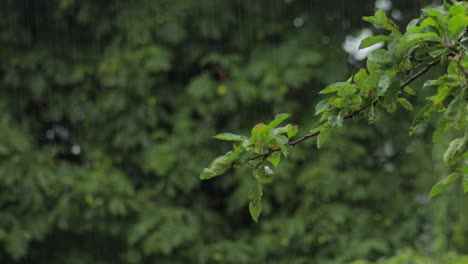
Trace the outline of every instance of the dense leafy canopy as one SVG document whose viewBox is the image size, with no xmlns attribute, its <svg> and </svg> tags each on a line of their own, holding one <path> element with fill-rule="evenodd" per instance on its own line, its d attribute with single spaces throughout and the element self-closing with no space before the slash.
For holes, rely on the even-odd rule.
<svg viewBox="0 0 468 264">
<path fill-rule="evenodd" d="M 364 119 L 346 123 L 346 129 L 335 129 L 344 119 L 341 110 L 352 106 L 346 100 L 362 96 L 362 84 L 373 90 L 377 75 L 362 69 L 348 81 L 334 85 L 333 99 L 316 96 L 320 88 L 345 78 L 349 72 L 366 65 L 351 59 L 351 66 L 341 46 L 345 37 L 368 25 L 362 23 L 361 16 L 373 14 L 375 5 L 369 1 L 287 1 L 144 0 L 138 1 L 94 0 L 5 0 L 0 10 L 0 263 L 326 263 L 344 263 L 362 259 L 372 261 L 398 254 L 384 263 L 400 263 L 410 258 L 421 262 L 431 258 L 455 259 L 453 252 L 466 253 L 468 213 L 462 209 L 468 201 L 456 191 L 449 191 L 433 200 L 427 200 L 428 191 L 438 178 L 454 172 L 461 176 L 465 171 L 448 171 L 443 163 L 444 152 L 448 162 L 455 164 L 460 152 L 460 141 L 447 141 L 463 136 L 449 127 L 457 119 L 456 102 L 449 106 L 458 88 L 444 79 L 414 85 L 403 89 L 409 95 L 416 92 L 418 96 L 396 99 L 403 107 L 419 109 L 428 96 L 431 103 L 414 127 L 420 136 L 409 140 L 406 129 L 412 125 L 408 113 L 397 109 L 391 116 L 375 106 L 375 126 L 368 126 Z M 409 47 L 425 48 L 426 42 L 439 35 L 438 20 L 450 16 L 446 31 L 451 35 L 462 34 L 465 19 L 457 6 L 451 15 L 425 14 L 435 31 L 417 31 L 422 25 L 414 24 L 415 37 L 406 36 Z M 299 127 L 314 127 L 315 111 L 320 115 L 330 115 L 320 125 L 320 152 L 304 147 L 290 151 L 286 143 L 293 143 Z M 403 22 L 388 25 L 382 11 L 372 19 L 393 34 L 373 28 L 377 35 L 363 42 L 362 47 L 403 38 L 396 30 Z M 247 146 L 257 155 L 265 155 L 264 143 L 278 149 L 252 171 L 245 168 L 230 170 L 231 162 L 245 156 Z M 228 151 L 227 146 L 213 141 L 210 137 L 222 131 L 240 131 L 248 137 L 225 133 L 215 137 L 234 144 L 232 151 L 218 158 L 201 175 L 208 179 L 228 169 L 230 176 L 201 182 L 197 177 L 209 158 Z M 404 10 L 404 20 L 418 15 L 420 9 L 432 1 L 393 1 L 393 11 Z M 368 66 L 378 68 L 388 60 L 385 48 L 369 55 Z M 435 67 L 425 77 L 458 75 L 459 67 Z M 398 71 L 383 80 L 379 92 L 395 91 L 394 78 L 406 73 Z M 430 145 L 437 118 L 439 143 L 434 148 Z M 434 58 L 445 55 L 448 65 L 455 58 L 433 49 Z M 252 124 L 271 119 L 277 113 L 292 113 L 279 115 L 272 121 L 247 129 Z M 428 118 L 443 106 L 452 110 Z M 436 189 L 447 190 L 450 180 Z M 258 222 L 251 222 L 248 209 Z M 384 108 L 393 108 L 394 101 Z"/>
</svg>

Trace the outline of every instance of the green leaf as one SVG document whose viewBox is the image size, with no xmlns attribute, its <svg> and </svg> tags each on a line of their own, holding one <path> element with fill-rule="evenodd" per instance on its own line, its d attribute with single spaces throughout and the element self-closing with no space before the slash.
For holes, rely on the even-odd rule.
<svg viewBox="0 0 468 264">
<path fill-rule="evenodd" d="M 241 142 L 245 140 L 247 138 L 243 136 L 230 133 L 222 133 L 215 136 L 213 137 L 216 139 L 227 141 L 239 141 Z"/>
<path fill-rule="evenodd" d="M 426 33 L 413 33 L 405 34 L 400 40 L 400 45 L 398 48 L 398 53 L 401 54 L 406 55 L 410 53 L 416 48 L 424 41 L 433 41 L 440 42 L 440 39 L 436 33 L 432 32 L 428 32 Z"/>
<path fill-rule="evenodd" d="M 311 133 L 315 133 L 320 132 L 321 126 L 317 126 L 319 127 L 316 127 L 310 130 L 309 132 Z"/>
<path fill-rule="evenodd" d="M 405 86 L 403 90 L 405 92 L 410 95 L 416 95 L 416 93 L 411 87 L 407 86 Z"/>
<path fill-rule="evenodd" d="M 458 66 L 456 61 L 452 60 L 449 64 L 447 68 L 447 74 L 450 75 L 457 75 L 459 71 Z M 446 80 L 446 78 L 445 77 L 440 77 L 444 79 L 442 80 Z"/>
<path fill-rule="evenodd" d="M 288 141 L 289 141 L 287 137 L 282 135 L 277 135 L 273 138 L 275 138 L 275 140 L 278 144 L 284 156 L 287 157 L 289 152 L 289 148 Z"/>
<path fill-rule="evenodd" d="M 387 90 L 384 95 L 383 105 L 387 110 L 390 113 L 395 111 L 397 106 L 396 103 L 398 96 L 399 92 L 400 94 L 400 89 L 398 81 L 393 81 Z"/>
<path fill-rule="evenodd" d="M 396 34 L 401 35 L 401 34 L 395 23 L 391 20 L 387 18 L 385 13 L 384 11 L 379 9 L 380 10 L 377 10 L 374 16 L 369 16 L 363 17 L 363 20 L 371 23 L 377 26 L 391 31 L 395 33 Z"/>
<path fill-rule="evenodd" d="M 249 194 L 249 200 L 252 201 L 257 200 L 261 200 L 262 196 L 262 187 L 261 183 L 257 181 L 258 174 L 253 176 L 257 179 L 256 180 L 254 184 L 251 188 Z"/>
<path fill-rule="evenodd" d="M 330 112 L 328 111 L 322 113 L 320 119 L 319 118 L 319 123 L 325 122 L 330 114 Z M 335 104 L 335 100 L 342 100 L 342 101 L 345 99 L 339 98 L 331 97 L 336 99 L 331 100 L 331 104 L 334 106 L 339 107 Z"/>
<path fill-rule="evenodd" d="M 227 170 L 230 166 L 230 165 L 225 156 L 222 156 L 218 157 L 210 164 L 208 168 L 204 168 L 200 176 L 201 181 L 202 180 L 210 179 L 212 178 L 220 175 Z"/>
<path fill-rule="evenodd" d="M 354 94 L 358 91 L 356 87 L 354 85 L 347 83 L 344 84 L 344 85 L 340 87 L 338 91 L 338 95 L 342 97 L 348 97 Z"/>
<path fill-rule="evenodd" d="M 361 94 L 364 94 L 371 90 L 376 89 L 380 80 L 385 72 L 383 71 L 372 71 L 361 87 Z"/>
<path fill-rule="evenodd" d="M 465 14 L 467 10 L 466 9 L 464 5 L 454 5 L 450 7 L 449 12 L 453 15 L 461 14 Z"/>
<path fill-rule="evenodd" d="M 320 132 L 317 137 L 317 148 L 321 148 L 328 138 L 333 130 L 333 127 L 329 124 L 328 123 L 321 126 Z"/>
<path fill-rule="evenodd" d="M 427 14 L 427 15 L 435 20 L 440 28 L 443 30 L 446 30 L 447 20 L 448 19 L 447 12 L 444 8 L 443 6 L 440 6 L 436 7 L 428 9 L 423 9 L 423 12 Z"/>
<path fill-rule="evenodd" d="M 384 35 L 379 35 L 375 36 L 371 36 L 366 38 L 362 40 L 360 45 L 359 48 L 360 49 L 362 49 L 375 45 L 375 44 L 383 42 L 387 40 L 388 36 Z"/>
<path fill-rule="evenodd" d="M 341 110 L 338 114 L 331 114 L 328 118 L 328 122 L 331 126 L 342 127 L 344 119 L 344 116 L 343 111 L 345 110 Z"/>
<path fill-rule="evenodd" d="M 445 26 L 443 27 L 442 28 L 439 24 L 435 19 L 431 17 L 427 17 L 427 18 L 423 20 L 420 26 L 421 27 L 416 27 L 419 29 L 418 31 L 414 30 L 413 29 L 411 33 L 414 33 L 429 32 L 427 31 L 432 32 L 438 33 L 439 36 L 441 36 L 445 34 Z M 435 30 L 435 31 L 433 30 L 434 28 Z"/>
<path fill-rule="evenodd" d="M 413 106 L 407 99 L 403 98 L 398 98 L 399 103 L 406 109 L 410 111 L 413 111 Z"/>
<path fill-rule="evenodd" d="M 388 52 L 387 50 L 383 49 L 377 49 L 369 54 L 367 58 L 367 67 L 370 73 L 374 72 L 375 71 L 386 70 L 386 68 L 392 64 L 392 57 Z"/>
<path fill-rule="evenodd" d="M 296 125 L 288 125 L 287 128 L 288 129 L 287 132 L 287 137 L 290 138 L 291 138 L 297 135 L 298 131 L 298 126 Z"/>
<path fill-rule="evenodd" d="M 330 105 L 329 100 L 330 99 L 326 99 L 321 101 L 316 105 L 315 110 L 315 115 L 318 115 L 326 111 Z"/>
<path fill-rule="evenodd" d="M 378 85 L 377 94 L 380 96 L 384 95 L 387 91 L 390 86 L 393 82 L 393 76 L 389 74 L 384 74 L 386 75 L 381 76 L 380 80 L 378 81 Z"/>
<path fill-rule="evenodd" d="M 418 24 L 420 20 L 418 19 L 412 19 L 408 24 L 406 28 L 407 33 L 408 32 L 412 32 L 412 29 L 417 27 Z"/>
<path fill-rule="evenodd" d="M 368 77 L 368 74 L 366 69 L 362 68 L 358 71 L 359 72 L 355 74 L 353 79 L 355 84 L 360 88 L 361 88 Z"/>
<path fill-rule="evenodd" d="M 251 131 L 251 136 L 249 140 L 249 141 L 251 144 L 256 142 L 257 141 L 261 141 L 265 142 L 269 140 L 271 140 L 270 133 L 270 132 L 272 129 L 272 127 L 263 123 L 259 123 L 254 126 Z"/>
<path fill-rule="evenodd" d="M 230 151 L 225 154 L 225 155 L 217 157 L 215 160 L 213 160 L 207 168 L 204 168 L 200 176 L 201 181 L 202 180 L 210 179 L 212 178 L 220 175 L 230 168 L 232 164 L 245 150 L 244 148 L 239 146 L 234 149 L 234 151 Z"/>
<path fill-rule="evenodd" d="M 451 89 L 447 84 L 443 84 L 445 85 L 441 85 L 437 90 L 437 93 L 434 95 L 428 98 L 428 100 L 432 101 L 435 107 L 436 106 L 441 106 L 442 104 L 449 95 L 450 95 Z"/>
<path fill-rule="evenodd" d="M 422 132 L 425 128 L 427 124 L 427 122 L 432 116 L 436 110 L 435 106 L 434 108 L 432 104 L 433 103 L 428 103 L 419 111 L 414 120 L 410 128 L 410 135 L 414 135 L 414 134 Z"/>
<path fill-rule="evenodd" d="M 449 162 L 452 160 L 459 154 L 463 151 L 466 141 L 466 137 L 461 137 L 453 140 L 449 145 L 449 146 L 444 154 L 444 161 L 448 163 Z"/>
<path fill-rule="evenodd" d="M 433 50 L 429 52 L 429 55 L 434 58 L 437 58 L 443 55 L 446 51 L 445 49 L 435 49 L 437 50 Z"/>
<path fill-rule="evenodd" d="M 265 166 L 262 168 L 260 167 L 253 170 L 253 174 L 255 178 L 260 184 L 264 184 L 271 183 L 272 181 L 274 172 L 271 170 L 269 166 Z"/>
<path fill-rule="evenodd" d="M 281 157 L 281 156 L 278 152 L 268 157 L 267 160 L 268 161 L 275 167 L 277 167 L 280 161 Z"/>
<path fill-rule="evenodd" d="M 298 130 L 298 126 L 296 125 L 288 124 L 287 126 L 275 128 L 273 131 L 273 134 L 274 136 L 284 134 L 286 134 L 288 138 L 292 138 L 293 137 L 297 134 Z"/>
<path fill-rule="evenodd" d="M 438 86 L 444 83 L 444 77 L 441 77 L 435 80 L 429 80 L 425 81 L 424 85 L 423 83 L 423 88 L 429 87 L 432 86 Z"/>
<path fill-rule="evenodd" d="M 275 128 L 277 126 L 282 122 L 291 116 L 289 114 L 281 113 L 283 114 L 279 114 L 275 116 L 274 120 L 270 122 L 268 126 L 272 127 L 270 128 Z"/>
<path fill-rule="evenodd" d="M 369 124 L 371 124 L 375 121 L 376 115 L 376 111 L 374 105 L 375 104 L 371 104 L 368 108 L 365 113 L 365 115 L 367 119 Z"/>
<path fill-rule="evenodd" d="M 262 209 L 262 204 L 261 200 L 257 200 L 253 201 L 250 201 L 249 204 L 249 211 L 252 218 L 255 222 L 258 222 L 258 217 L 260 216 Z"/>
<path fill-rule="evenodd" d="M 351 85 L 349 83 L 345 82 L 337 82 L 339 83 L 335 83 L 328 86 L 319 92 L 321 94 L 328 94 L 330 93 L 339 91 L 341 88 L 347 85 Z"/>
<path fill-rule="evenodd" d="M 444 192 L 449 188 L 450 188 L 455 181 L 460 177 L 460 174 L 455 172 L 450 174 L 446 178 L 436 183 L 432 188 L 430 192 L 429 197 L 432 198 Z"/>
<path fill-rule="evenodd" d="M 468 17 L 464 14 L 458 14 L 452 17 L 451 17 L 448 23 L 448 27 L 450 32 L 450 37 L 455 40 L 459 40 L 461 33 L 465 30 L 468 25 Z"/>
<path fill-rule="evenodd" d="M 461 61 L 461 65 L 464 69 L 466 72 L 468 69 L 468 58 L 467 53 L 465 50 L 465 55 L 462 57 Z M 464 49 L 466 50 L 467 48 Z"/>
<path fill-rule="evenodd" d="M 463 99 L 460 97 L 456 97 L 452 99 L 452 100 L 448 105 L 444 113 L 444 116 L 449 119 L 453 119 L 460 115 L 463 108 L 461 107 L 462 101 Z"/>
<path fill-rule="evenodd" d="M 258 222 L 258 218 L 261 213 L 262 209 L 262 205 L 261 201 L 262 195 L 262 187 L 260 182 L 256 181 L 255 185 L 252 188 L 249 194 L 249 201 L 250 199 L 249 206 L 249 211 L 252 218 L 255 222 Z"/>
</svg>

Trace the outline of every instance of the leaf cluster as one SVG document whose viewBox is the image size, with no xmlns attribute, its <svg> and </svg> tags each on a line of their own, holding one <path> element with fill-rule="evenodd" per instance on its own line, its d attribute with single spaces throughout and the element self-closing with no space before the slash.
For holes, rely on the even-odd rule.
<svg viewBox="0 0 468 264">
<path fill-rule="evenodd" d="M 454 1 L 439 6 L 422 10 L 422 15 L 408 24 L 405 31 L 400 30 L 396 23 L 385 15 L 384 10 L 378 10 L 374 16 L 363 17 L 364 20 L 388 32 L 386 35 L 371 36 L 363 40 L 360 47 L 365 48 L 382 42 L 386 46 L 375 50 L 367 56 L 366 66 L 350 77 L 347 81 L 334 83 L 321 90 L 319 94 L 332 95 L 316 104 L 315 113 L 318 118 L 318 125 L 306 135 L 294 141 L 289 139 L 297 133 L 297 127 L 294 127 L 294 133 L 289 133 L 288 127 L 280 128 L 287 136 L 278 136 L 275 129 L 276 121 L 272 121 L 269 125 L 259 124 L 252 129 L 252 135 L 250 139 L 230 134 L 218 135 L 218 139 L 240 141 L 244 143 L 235 145 L 233 151 L 216 159 L 211 165 L 202 172 L 201 178 L 206 179 L 219 175 L 232 167 L 242 166 L 247 160 L 253 169 L 255 178 L 259 174 L 258 169 L 267 161 L 273 160 L 276 167 L 280 157 L 276 152 L 281 151 L 285 158 L 288 153 L 288 148 L 309 138 L 317 136 L 317 148 L 321 147 L 335 130 L 343 126 L 344 120 L 359 115 L 364 116 L 370 124 L 376 120 L 376 112 L 379 107 L 390 113 L 396 112 L 398 104 L 411 112 L 414 108 L 409 98 L 417 94 L 409 85 L 432 67 L 439 64 L 445 66 L 447 72 L 436 80 L 426 81 L 424 88 L 434 86 L 438 88 L 433 95 L 427 98 L 427 102 L 417 115 L 410 129 L 410 135 L 419 132 L 436 113 L 444 113 L 437 136 L 445 132 L 463 135 L 451 141 L 444 155 L 444 159 L 450 167 L 464 162 L 467 158 L 466 145 L 468 130 L 467 125 L 468 111 L 467 97 L 468 55 L 465 35 L 468 24 L 468 14 L 467 3 Z M 430 196 L 432 197 L 447 189 L 458 177 L 459 173 L 454 173 L 434 186 Z M 249 206 L 252 217 L 256 222 L 260 209 Z M 288 115 L 282 114 L 274 119 L 280 122 Z M 258 195 L 255 198 L 255 205 L 262 196 Z M 461 170 L 466 171 L 466 165 Z"/>
</svg>

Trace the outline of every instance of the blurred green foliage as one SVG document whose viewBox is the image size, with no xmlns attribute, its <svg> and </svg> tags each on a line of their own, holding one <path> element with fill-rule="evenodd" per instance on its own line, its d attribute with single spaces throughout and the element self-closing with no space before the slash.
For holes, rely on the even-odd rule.
<svg viewBox="0 0 468 264">
<path fill-rule="evenodd" d="M 317 93 L 327 84 L 341 80 L 353 70 L 342 47 L 345 36 L 365 26 L 360 16 L 373 14 L 373 1 L 218 1 L 210 0 L 192 1 L 54 0 L 45 2 L 30 0 L 5 0 L 0 11 L 0 263 L 344 263 L 359 259 L 376 260 L 394 255 L 400 248 L 409 247 L 436 258 L 448 249 L 466 254 L 468 211 L 464 209 L 468 201 L 455 190 L 432 202 L 426 198 L 431 185 L 445 173 L 440 149 L 429 147 L 431 127 L 418 138 L 407 138 L 407 129 L 412 119 L 402 110 L 391 116 L 377 112 L 378 125 L 368 126 L 365 121 L 356 120 L 344 131 L 338 131 L 319 153 L 306 145 L 298 149 L 276 169 L 275 180 L 263 194 L 262 220 L 258 224 L 252 223 L 246 206 L 251 178 L 247 170 L 234 171 L 225 179 L 199 182 L 199 172 L 213 156 L 228 149 L 210 137 L 222 131 L 248 131 L 250 125 L 283 112 L 292 113 L 291 122 L 312 127 Z M 393 8 L 405 11 L 402 19 L 410 19 L 427 2 L 393 1 Z"/>
<path fill-rule="evenodd" d="M 468 256 L 458 256 L 452 252 L 453 253 L 448 253 L 438 258 L 440 260 L 436 261 L 426 256 L 421 255 L 414 251 L 409 249 L 403 249 L 395 256 L 390 258 L 386 258 L 376 262 L 360 261 L 355 261 L 350 264 L 370 264 L 374 263 L 385 264 L 409 264 L 407 263 L 416 264 L 435 264 L 442 263 L 459 264 L 463 264 L 468 263 Z"/>
</svg>

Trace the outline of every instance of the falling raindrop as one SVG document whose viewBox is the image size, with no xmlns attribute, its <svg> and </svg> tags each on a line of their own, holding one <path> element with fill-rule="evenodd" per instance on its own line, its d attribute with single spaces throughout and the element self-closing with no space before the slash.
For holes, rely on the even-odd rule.
<svg viewBox="0 0 468 264">
<path fill-rule="evenodd" d="M 304 21 L 302 17 L 298 17 L 294 19 L 293 24 L 294 26 L 298 28 L 302 26 L 304 22 Z"/>
<path fill-rule="evenodd" d="M 389 0 L 378 0 L 375 2 L 375 6 L 377 9 L 390 10 L 392 6 L 392 2 Z"/>
<path fill-rule="evenodd" d="M 47 139 L 52 140 L 55 138 L 55 134 L 53 130 L 52 129 L 48 129 L 50 130 L 47 130 L 46 135 Z"/>
<path fill-rule="evenodd" d="M 392 18 L 399 21 L 400 20 L 404 17 L 403 16 L 401 11 L 397 9 L 396 9 L 392 11 L 391 14 Z"/>
<path fill-rule="evenodd" d="M 73 145 L 71 149 L 72 154 L 75 155 L 79 155 L 81 152 L 81 147 L 78 145 Z"/>
</svg>

